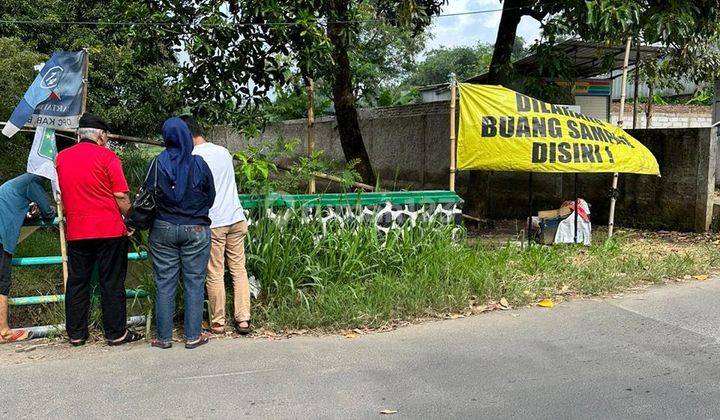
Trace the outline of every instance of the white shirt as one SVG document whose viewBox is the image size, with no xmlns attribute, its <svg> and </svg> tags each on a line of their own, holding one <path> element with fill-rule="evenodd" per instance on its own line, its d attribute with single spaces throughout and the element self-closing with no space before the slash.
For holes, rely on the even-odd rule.
<svg viewBox="0 0 720 420">
<path fill-rule="evenodd" d="M 208 165 L 214 178 L 214 185 L 216 193 L 215 201 L 209 211 L 209 216 L 211 220 L 211 228 L 228 226 L 246 220 L 242 206 L 239 199 L 232 158 L 229 152 L 226 148 L 212 143 L 207 142 L 194 147 L 193 154 L 201 156 Z"/>
</svg>

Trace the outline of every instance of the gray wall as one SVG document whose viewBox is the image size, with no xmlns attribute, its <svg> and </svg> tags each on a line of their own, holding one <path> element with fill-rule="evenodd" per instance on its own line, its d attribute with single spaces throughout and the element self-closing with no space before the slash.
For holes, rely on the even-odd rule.
<svg viewBox="0 0 720 420">
<path fill-rule="evenodd" d="M 659 161 L 662 177 L 631 175 L 621 175 L 619 184 L 621 194 L 617 208 L 617 219 L 619 224 L 669 229 L 702 231 L 708 229 L 711 221 L 712 199 L 714 189 L 717 143 L 711 128 L 689 128 L 685 129 L 657 129 L 629 131 L 649 148 Z M 425 104 L 361 111 L 361 128 L 372 163 L 384 186 L 394 189 L 447 189 L 449 153 L 449 105 L 446 101 Z M 481 188 L 485 191 L 487 216 L 491 218 L 521 218 L 527 215 L 528 175 L 524 173 L 506 173 L 494 172 L 488 174 Z M 572 200 L 574 193 L 574 174 L 534 174 L 535 210 L 557 208 L 563 200 Z M 580 174 L 577 192 L 592 205 L 593 222 L 606 224 L 609 204 L 608 194 L 611 183 L 611 174 Z M 335 118 L 325 117 L 316 122 L 316 148 L 323 150 L 329 159 L 343 160 Z M 264 132 L 263 139 L 269 140 L 282 136 L 286 138 L 299 138 L 303 140 L 297 152 L 302 153 L 305 149 L 305 120 L 294 120 L 274 124 Z M 209 136 L 211 140 L 236 151 L 247 147 L 247 141 L 233 131 L 224 127 L 216 127 Z M 458 191 L 462 196 L 468 187 L 468 173 L 458 173 Z"/>
</svg>

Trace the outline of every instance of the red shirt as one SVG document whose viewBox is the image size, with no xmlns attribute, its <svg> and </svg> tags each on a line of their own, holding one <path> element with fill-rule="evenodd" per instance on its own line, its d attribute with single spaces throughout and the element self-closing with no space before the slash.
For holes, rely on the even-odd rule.
<svg viewBox="0 0 720 420">
<path fill-rule="evenodd" d="M 130 191 L 124 176 L 121 162 L 114 152 L 93 142 L 83 141 L 57 154 L 56 162 L 62 201 L 67 223 L 67 240 L 71 241 L 75 240 L 120 237 L 126 234 L 126 228 L 117 203 L 113 193 Z"/>
</svg>

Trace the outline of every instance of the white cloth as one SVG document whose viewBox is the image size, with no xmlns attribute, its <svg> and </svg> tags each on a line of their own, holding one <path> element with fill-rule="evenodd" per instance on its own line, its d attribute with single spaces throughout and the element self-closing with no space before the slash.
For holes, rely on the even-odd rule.
<svg viewBox="0 0 720 420">
<path fill-rule="evenodd" d="M 50 180 L 52 185 L 53 193 L 56 197 L 59 190 L 57 173 L 55 165 L 55 161 L 57 154 L 55 132 L 53 128 L 37 127 L 32 146 L 28 157 L 27 168 L 27 172 L 41 176 Z"/>
<path fill-rule="evenodd" d="M 216 193 L 215 201 L 209 211 L 209 216 L 211 220 L 211 228 L 229 226 L 238 222 L 246 220 L 242 206 L 239 199 L 233 164 L 232 157 L 227 149 L 223 147 L 212 143 L 207 142 L 194 147 L 192 154 L 201 156 L 208 165 L 213 176 Z"/>
<path fill-rule="evenodd" d="M 555 239 L 555 243 L 573 243 L 575 238 L 575 213 L 573 212 L 565 219 L 560 222 L 557 229 Z M 587 246 L 591 246 L 591 223 L 585 220 L 578 215 L 577 243 L 581 243 Z"/>
</svg>

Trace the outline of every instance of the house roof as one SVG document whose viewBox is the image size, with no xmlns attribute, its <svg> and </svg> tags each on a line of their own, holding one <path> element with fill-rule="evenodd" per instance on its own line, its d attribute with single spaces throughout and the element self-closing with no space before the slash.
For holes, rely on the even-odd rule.
<svg viewBox="0 0 720 420">
<path fill-rule="evenodd" d="M 601 75 L 608 74 L 623 67 L 624 61 L 625 45 L 611 45 L 600 43 L 591 43 L 576 39 L 569 39 L 554 46 L 555 50 L 562 52 L 571 59 L 578 78 L 589 78 Z M 514 62 L 513 66 L 519 73 L 540 76 L 549 76 L 536 54 L 532 54 Z M 645 45 L 640 47 L 640 61 L 657 58 L 662 50 L 658 47 Z M 488 73 L 484 73 L 463 81 L 470 83 L 483 83 L 486 79 Z M 420 88 L 421 91 L 443 90 L 449 85 L 445 84 L 431 85 Z M 633 67 L 636 63 L 637 49 L 634 45 L 629 58 L 629 66 Z M 614 78 L 620 74 L 607 77 Z"/>
</svg>

